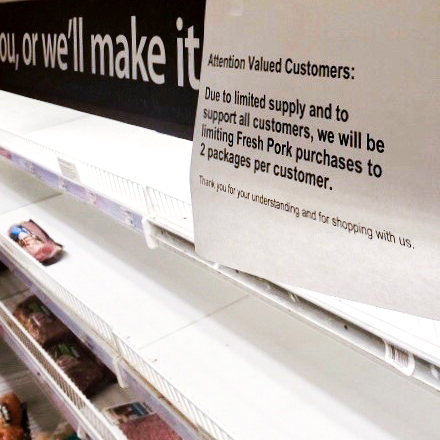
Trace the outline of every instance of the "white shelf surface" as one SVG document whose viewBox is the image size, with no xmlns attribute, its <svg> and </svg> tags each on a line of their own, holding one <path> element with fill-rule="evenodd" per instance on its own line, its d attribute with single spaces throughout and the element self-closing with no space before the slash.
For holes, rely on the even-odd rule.
<svg viewBox="0 0 440 440">
<path fill-rule="evenodd" d="M 139 185 L 138 191 L 150 187 L 183 202 L 190 209 L 189 173 L 192 143 L 149 130 L 94 116 L 39 101 L 0 91 L 0 145 L 59 175 L 62 174 L 56 157 L 68 158 L 77 164 L 81 183 L 114 200 L 123 200 L 125 192 L 115 186 L 124 186 L 117 180 L 112 181 L 107 175 L 95 177 L 89 172 L 88 165 L 95 167 Z M 284 287 L 382 338 L 410 351 L 440 366 L 440 322 L 403 314 L 292 287 Z M 186 214 L 176 215 L 186 238 L 193 236 L 191 216 Z M 173 207 L 169 208 L 169 202 L 159 199 L 158 203 L 165 206 L 163 217 L 175 215 Z M 126 203 L 130 206 L 134 199 L 140 198 L 138 193 L 131 201 L 127 198 Z M 49 154 L 44 148 L 50 148 Z M 176 217 L 171 221 L 176 223 Z"/>
<path fill-rule="evenodd" d="M 372 439 L 440 438 L 435 414 L 439 404 L 438 397 L 422 393 L 415 387 L 406 385 L 405 380 L 384 369 L 344 346 L 252 297 L 249 297 L 163 340 L 144 348 L 141 355 L 156 360 L 156 366 L 191 392 L 192 398 L 211 413 L 220 415 L 234 438 L 255 440 L 300 438 L 305 439 Z"/>
<path fill-rule="evenodd" d="M 28 98 L 18 95 L 2 91 L 0 91 L 0 110 L 1 114 L 0 123 L 0 128 L 16 134 L 25 135 L 34 131 L 82 118 L 85 114 L 74 110 Z"/>
<path fill-rule="evenodd" d="M 12 167 L 8 164 L 0 160 L 0 214 L 4 213 L 33 202 L 46 199 L 58 193 L 34 178 L 23 173 L 17 174 L 17 170 Z"/>
<path fill-rule="evenodd" d="M 4 234 L 12 224 L 31 218 L 51 235 L 55 241 L 63 244 L 66 252 L 61 262 L 41 269 L 93 311 L 97 313 L 106 322 L 111 323 L 114 330 L 121 335 L 130 337 L 130 342 L 135 346 L 153 342 L 232 303 L 246 294 L 236 289 L 227 289 L 227 283 L 212 283 L 212 277 L 205 271 L 201 271 L 188 261 L 163 250 L 148 251 L 142 237 L 120 226 L 102 214 L 65 196 L 57 196 L 44 201 L 11 211 L 0 216 L 0 232 Z"/>
<path fill-rule="evenodd" d="M 190 203 L 189 176 L 188 172 L 190 164 L 191 150 L 191 142 L 161 134 L 157 132 L 96 116 L 87 117 L 30 133 L 26 137 L 36 142 L 54 149 L 66 155 L 83 161 L 117 175 L 139 183 L 145 187 L 152 187 L 181 200 Z M 61 146 L 60 138 L 64 138 Z M 121 154 L 125 156 L 121 161 Z"/>
<path fill-rule="evenodd" d="M 110 325 L 126 344 L 173 386 L 179 390 L 205 414 L 212 419 L 234 440 L 284 440 L 294 435 L 302 439 L 381 439 L 440 438 L 440 421 L 437 415 L 439 397 L 409 382 L 354 352 L 349 348 L 301 323 L 222 280 L 215 278 L 183 258 L 161 250 L 151 251 L 145 247 L 140 236 L 118 225 L 101 213 L 64 195 L 58 195 L 47 200 L 25 206 L 0 215 L 0 231 L 3 235 L 12 223 L 31 218 L 45 228 L 54 239 L 65 245 L 66 256 L 54 266 L 45 267 L 34 261 L 36 269 L 47 274 L 66 288 Z"/>
<path fill-rule="evenodd" d="M 75 161 L 81 161 L 140 184 L 145 187 L 153 188 L 185 202 L 190 203 L 189 171 L 191 158 L 192 142 L 161 134 L 157 132 L 100 117 L 79 112 L 51 104 L 0 91 L 0 129 L 27 139 L 54 150 L 62 157 L 67 156 Z M 15 145 L 14 152 L 60 175 L 60 169 L 56 156 L 41 154 L 40 149 L 30 148 L 29 144 Z M 84 184 L 88 183 L 87 176 L 79 174 Z M 39 115 L 34 122 L 34 114 Z"/>
</svg>

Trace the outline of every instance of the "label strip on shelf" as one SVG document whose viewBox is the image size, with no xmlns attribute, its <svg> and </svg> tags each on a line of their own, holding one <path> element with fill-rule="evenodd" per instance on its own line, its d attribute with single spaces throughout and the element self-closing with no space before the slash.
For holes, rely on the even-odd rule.
<svg viewBox="0 0 440 440">
<path fill-rule="evenodd" d="M 394 345 L 384 340 L 385 348 L 385 361 L 407 376 L 412 376 L 415 370 L 415 360 L 414 355 L 405 350 Z"/>
<path fill-rule="evenodd" d="M 78 182 L 80 182 L 80 178 L 79 175 L 78 170 L 75 164 L 64 159 L 58 158 L 58 162 L 60 169 L 62 175 L 68 179 Z"/>
</svg>

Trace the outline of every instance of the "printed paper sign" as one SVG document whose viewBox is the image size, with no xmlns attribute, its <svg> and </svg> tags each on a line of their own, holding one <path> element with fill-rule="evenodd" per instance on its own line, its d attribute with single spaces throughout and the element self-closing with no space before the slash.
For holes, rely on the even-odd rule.
<svg viewBox="0 0 440 440">
<path fill-rule="evenodd" d="M 193 151 L 191 178 L 197 252 L 210 260 L 276 281 L 337 296 L 436 319 L 440 319 L 439 136 L 439 3 L 433 0 L 384 2 L 365 0 L 355 2 L 335 1 L 279 0 L 269 5 L 265 0 L 226 2 L 209 0 L 207 4 L 202 69 Z"/>
</svg>

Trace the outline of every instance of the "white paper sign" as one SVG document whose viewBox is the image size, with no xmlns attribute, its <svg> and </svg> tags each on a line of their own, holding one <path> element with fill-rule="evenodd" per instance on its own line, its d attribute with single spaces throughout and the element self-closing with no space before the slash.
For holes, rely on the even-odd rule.
<svg viewBox="0 0 440 440">
<path fill-rule="evenodd" d="M 274 3 L 263 0 L 224 2 L 207 0 L 204 50 L 198 109 L 194 137 L 191 178 L 197 252 L 210 260 L 273 280 L 337 296 L 440 320 L 440 231 L 439 28 L 440 4 L 437 0 L 343 1 L 278 0 Z"/>
</svg>

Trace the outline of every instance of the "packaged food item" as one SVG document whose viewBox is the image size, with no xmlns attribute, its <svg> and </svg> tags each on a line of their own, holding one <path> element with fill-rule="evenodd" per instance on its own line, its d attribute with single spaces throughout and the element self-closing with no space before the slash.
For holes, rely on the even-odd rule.
<svg viewBox="0 0 440 440">
<path fill-rule="evenodd" d="M 23 440 L 23 429 L 19 426 L 5 426 L 7 427 L 0 428 L 0 440 Z"/>
<path fill-rule="evenodd" d="M 114 424 L 118 425 L 128 440 L 181 440 L 181 437 L 176 434 L 166 423 L 143 402 L 133 402 L 105 409 L 104 412 L 108 419 Z"/>
<path fill-rule="evenodd" d="M 63 246 L 53 241 L 47 233 L 31 220 L 11 226 L 9 230 L 9 237 L 19 244 L 20 246 L 36 259 L 46 265 L 52 264 L 58 261 L 62 257 Z"/>
<path fill-rule="evenodd" d="M 133 420 L 153 414 L 153 412 L 145 403 L 141 402 L 132 402 L 120 405 L 107 408 L 104 411 L 104 413 L 111 423 L 118 425 Z"/>
<path fill-rule="evenodd" d="M 5 428 L 11 426 L 20 426 L 22 419 L 22 410 L 21 403 L 18 397 L 13 393 L 9 393 L 0 397 L 0 428 Z"/>
<path fill-rule="evenodd" d="M 152 415 L 129 421 L 121 424 L 120 428 L 129 440 L 182 440 L 157 414 L 152 414 Z"/>
<path fill-rule="evenodd" d="M 76 385 L 84 393 L 88 396 L 92 395 L 108 381 L 108 375 L 107 370 L 103 364 L 99 363 L 90 351 L 82 344 L 79 341 L 72 339 L 64 340 L 46 349 L 50 356 L 55 360 L 57 364 Z"/>
<path fill-rule="evenodd" d="M 34 295 L 33 295 L 18 305 L 14 312 L 14 315 L 23 326 L 37 342 L 44 347 L 52 345 L 58 341 L 67 338 L 71 333 L 69 329 Z"/>
<path fill-rule="evenodd" d="M 0 440 L 32 440 L 27 408 L 27 404 L 25 402 L 21 402 L 15 393 L 9 393 L 0 397 Z"/>
</svg>

